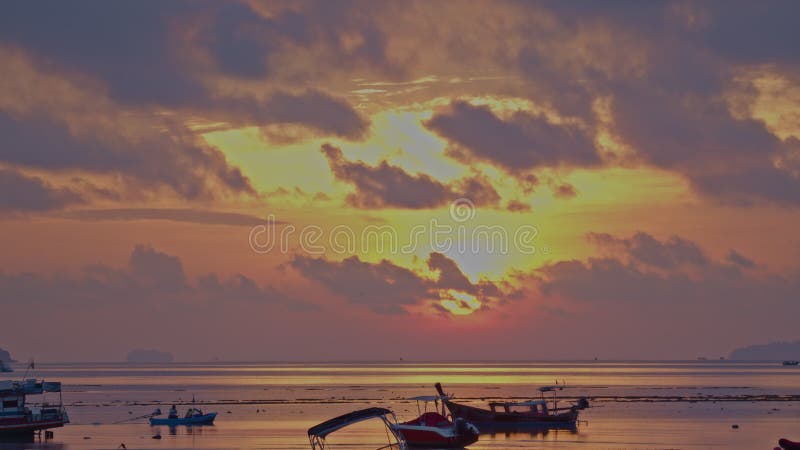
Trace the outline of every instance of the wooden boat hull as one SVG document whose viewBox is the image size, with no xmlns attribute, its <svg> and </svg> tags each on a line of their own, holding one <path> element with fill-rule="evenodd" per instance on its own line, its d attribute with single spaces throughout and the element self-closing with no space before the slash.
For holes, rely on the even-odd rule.
<svg viewBox="0 0 800 450">
<path fill-rule="evenodd" d="M 209 413 L 201 416 L 186 418 L 176 418 L 172 419 L 168 418 L 149 418 L 150 425 L 165 425 L 169 426 L 188 425 L 207 425 L 212 424 L 217 414 L 218 413 Z"/>
<path fill-rule="evenodd" d="M 461 418 L 476 425 L 480 429 L 483 425 L 488 424 L 496 426 L 504 424 L 513 425 L 545 425 L 549 424 L 560 425 L 567 425 L 576 423 L 578 416 L 578 411 L 573 409 L 565 412 L 553 414 L 533 414 L 522 412 L 506 412 L 498 411 L 494 412 L 489 410 L 465 405 L 453 402 L 449 400 L 444 400 L 444 403 L 454 418 Z"/>
<path fill-rule="evenodd" d="M 33 435 L 35 431 L 54 428 L 62 427 L 69 421 L 64 418 L 60 418 L 49 420 L 32 421 L 27 418 L 19 418 L 17 419 L 10 419 L 0 420 L 0 437 L 5 437 L 9 436 L 13 437 Z"/>
</svg>

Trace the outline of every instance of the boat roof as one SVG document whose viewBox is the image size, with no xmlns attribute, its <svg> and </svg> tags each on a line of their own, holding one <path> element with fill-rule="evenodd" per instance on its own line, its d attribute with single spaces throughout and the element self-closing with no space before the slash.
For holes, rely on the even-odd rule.
<svg viewBox="0 0 800 450">
<path fill-rule="evenodd" d="M 373 407 L 365 409 L 354 411 L 331 419 L 308 429 L 308 436 L 317 436 L 324 438 L 331 433 L 352 424 L 373 418 L 386 416 L 393 413 L 385 408 Z"/>
<path fill-rule="evenodd" d="M 42 380 L 30 379 L 26 379 L 21 381 L 13 380 L 4 380 L 0 381 L 0 393 L 7 394 L 17 394 L 30 395 L 41 394 L 45 392 L 61 392 L 61 382 L 46 382 Z"/>
<path fill-rule="evenodd" d="M 411 400 L 418 401 L 432 402 L 437 401 L 443 398 L 448 398 L 436 395 L 429 395 L 427 396 L 422 396 L 412 397 L 407 400 Z"/>
<path fill-rule="evenodd" d="M 546 401 L 542 400 L 528 400 L 530 401 L 512 402 L 491 402 L 490 405 L 494 405 L 515 406 L 530 406 L 546 404 Z"/>
</svg>

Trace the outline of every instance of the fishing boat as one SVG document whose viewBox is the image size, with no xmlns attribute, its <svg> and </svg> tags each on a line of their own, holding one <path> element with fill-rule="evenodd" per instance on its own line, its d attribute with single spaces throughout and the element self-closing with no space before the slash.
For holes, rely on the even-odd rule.
<svg viewBox="0 0 800 450">
<path fill-rule="evenodd" d="M 447 418 L 442 396 L 420 396 L 409 399 L 416 401 L 419 417 L 410 421 L 399 423 L 391 427 L 404 437 L 409 447 L 442 449 L 449 448 L 462 448 L 476 442 L 479 437 L 479 429 L 462 418 L 457 418 L 453 421 Z M 428 404 L 434 403 L 434 411 L 427 411 Z M 438 412 L 440 399 L 442 411 Z M 424 409 L 420 408 L 420 404 L 424 404 Z"/>
<path fill-rule="evenodd" d="M 35 379 L 26 379 L 21 381 L 9 380 L 0 381 L 0 436 L 31 436 L 37 431 L 60 427 L 70 422 L 61 398 L 61 382 L 47 382 Z M 42 395 L 42 400 L 37 403 L 28 402 L 27 395 Z M 58 393 L 57 402 L 46 399 L 46 393 Z"/>
<path fill-rule="evenodd" d="M 564 408 L 559 408 L 556 391 L 564 387 L 560 385 L 554 386 L 547 386 L 538 388 L 542 398 L 516 402 L 512 401 L 490 402 L 488 409 L 480 408 L 459 403 L 453 402 L 452 397 L 445 394 L 440 383 L 436 383 L 435 387 L 442 398 L 443 402 L 454 418 L 461 418 L 476 425 L 479 430 L 490 429 L 506 425 L 512 426 L 529 425 L 537 426 L 548 425 L 574 425 L 578 419 L 579 410 L 588 407 L 588 402 L 585 398 L 581 398 L 578 403 Z M 554 393 L 550 402 L 545 398 L 545 394 L 550 392 Z"/>
<path fill-rule="evenodd" d="M 212 425 L 217 414 L 216 412 L 204 413 L 199 408 L 193 407 L 189 408 L 184 416 L 185 417 L 179 417 L 174 405 L 173 405 L 167 418 L 150 417 L 149 421 L 151 425 L 165 425 L 169 426 L 188 425 Z M 160 415 L 160 410 L 158 410 L 152 415 L 155 416 Z"/>
<path fill-rule="evenodd" d="M 408 450 L 408 445 L 403 435 L 397 432 L 394 427 L 397 423 L 396 417 L 392 411 L 385 408 L 373 407 L 355 411 L 331 419 L 308 429 L 308 437 L 312 450 L 324 450 L 332 447 L 327 444 L 326 439 L 329 435 L 337 431 L 357 423 L 373 419 L 381 420 L 385 427 L 389 442 L 378 449 Z"/>
</svg>

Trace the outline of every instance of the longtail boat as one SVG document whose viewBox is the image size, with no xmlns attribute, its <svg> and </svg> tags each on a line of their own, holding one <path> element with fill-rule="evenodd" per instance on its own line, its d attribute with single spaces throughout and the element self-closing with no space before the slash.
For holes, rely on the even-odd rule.
<svg viewBox="0 0 800 450">
<path fill-rule="evenodd" d="M 522 401 L 511 401 L 489 402 L 488 409 L 476 407 L 452 401 L 452 397 L 445 394 L 440 383 L 436 383 L 436 388 L 443 402 L 454 418 L 461 418 L 476 425 L 480 429 L 506 425 L 514 426 L 525 425 L 541 426 L 546 425 L 573 425 L 577 422 L 579 411 L 588 406 L 588 400 L 580 399 L 577 404 L 573 404 L 568 407 L 559 408 L 555 392 L 559 386 L 548 386 L 539 388 L 541 399 Z M 549 401 L 545 399 L 545 393 L 553 391 L 553 398 Z"/>
</svg>

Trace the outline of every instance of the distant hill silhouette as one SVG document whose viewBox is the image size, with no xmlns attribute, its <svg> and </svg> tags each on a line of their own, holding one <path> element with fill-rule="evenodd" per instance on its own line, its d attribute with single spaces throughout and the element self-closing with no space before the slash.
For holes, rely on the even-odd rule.
<svg viewBox="0 0 800 450">
<path fill-rule="evenodd" d="M 730 354 L 729 359 L 740 360 L 800 360 L 800 341 L 792 342 L 774 342 L 766 344 L 757 344 L 744 347 L 733 350 Z"/>
<path fill-rule="evenodd" d="M 10 353 L 4 349 L 0 348 L 0 361 L 5 362 L 16 362 L 16 361 L 12 359 Z"/>
<path fill-rule="evenodd" d="M 168 363 L 173 361 L 173 355 L 170 353 L 152 349 L 136 349 L 131 351 L 127 354 L 126 361 L 132 363 Z"/>
</svg>

